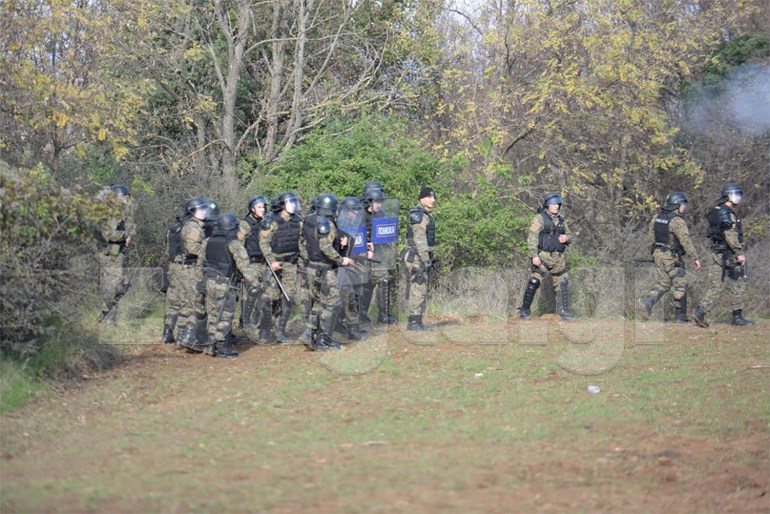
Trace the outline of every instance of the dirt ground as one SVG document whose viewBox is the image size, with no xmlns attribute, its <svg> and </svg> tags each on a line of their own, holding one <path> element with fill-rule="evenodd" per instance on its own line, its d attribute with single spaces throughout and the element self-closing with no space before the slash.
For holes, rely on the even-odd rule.
<svg viewBox="0 0 770 514">
<path fill-rule="evenodd" d="M 637 512 L 770 512 L 770 382 L 769 321 L 744 329 L 717 324 L 708 329 L 657 324 L 636 327 L 638 331 L 664 335 L 657 345 L 625 341 L 617 364 L 599 374 L 570 372 L 563 359 L 571 344 L 563 341 L 529 344 L 508 336 L 507 344 L 457 344 L 461 328 L 483 339 L 501 334 L 521 336 L 521 324 L 478 321 L 420 341 L 402 332 L 377 330 L 373 336 L 333 356 L 321 356 L 294 345 L 264 347 L 241 342 L 239 359 L 214 359 L 155 344 L 134 348 L 123 365 L 46 394 L 22 409 L 1 416 L 0 503 L 1 512 L 241 512 L 557 512 L 592 511 Z M 592 321 L 592 329 L 622 340 L 617 323 Z M 554 330 L 556 321 L 533 320 L 528 329 Z M 598 385 L 602 392 L 590 394 L 586 385 Z"/>
</svg>

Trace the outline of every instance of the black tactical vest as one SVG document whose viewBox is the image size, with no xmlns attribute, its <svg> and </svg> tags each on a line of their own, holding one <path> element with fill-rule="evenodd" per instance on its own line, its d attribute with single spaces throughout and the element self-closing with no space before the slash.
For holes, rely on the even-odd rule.
<svg viewBox="0 0 770 514">
<path fill-rule="evenodd" d="M 272 219 L 278 226 L 278 230 L 273 234 L 273 238 L 271 242 L 271 248 L 274 253 L 281 256 L 296 256 L 299 252 L 299 246 L 300 226 L 301 218 L 294 213 L 288 221 L 277 215 L 273 216 Z"/>
<path fill-rule="evenodd" d="M 181 236 L 182 227 L 189 218 L 189 215 L 181 217 L 177 217 L 177 221 L 169 227 L 167 234 L 167 253 L 171 262 L 175 261 L 175 259 L 184 257 L 184 253 Z"/>
<path fill-rule="evenodd" d="M 544 225 L 539 235 L 538 249 L 548 252 L 564 252 L 567 246 L 558 240 L 559 235 L 566 234 L 563 216 L 559 214 L 557 217 L 558 223 L 555 225 L 550 215 L 545 211 L 541 213 Z"/>
<path fill-rule="evenodd" d="M 409 246 L 416 247 L 414 240 L 414 234 L 412 228 L 413 222 L 411 221 L 417 217 L 421 218 L 427 216 L 428 220 L 428 224 L 426 227 L 426 239 L 429 247 L 435 247 L 435 221 L 431 214 L 425 211 L 421 204 L 410 209 L 409 216 L 409 222 L 407 225 L 407 237 Z"/>
<path fill-rule="evenodd" d="M 653 229 L 654 229 L 654 247 L 673 252 L 677 256 L 685 255 L 685 251 L 677 237 L 670 232 L 670 222 L 680 216 L 674 211 L 667 211 L 661 210 L 655 218 Z"/>
<path fill-rule="evenodd" d="M 320 248 L 320 237 L 318 234 L 317 229 L 319 222 L 319 218 L 324 217 L 314 213 L 304 219 L 303 233 L 307 249 L 309 262 L 333 265 L 337 265 L 323 253 Z M 340 252 L 339 233 L 332 244 L 336 251 Z M 335 223 L 330 219 L 326 218 L 333 227 Z"/>
<path fill-rule="evenodd" d="M 712 243 L 712 250 L 716 252 L 724 252 L 730 250 L 724 234 L 726 230 L 732 228 L 733 223 L 731 214 L 735 216 L 735 227 L 738 234 L 739 242 L 743 243 L 742 224 L 741 220 L 737 215 L 734 210 L 722 203 L 717 205 L 709 211 L 708 218 L 709 225 L 708 236 Z"/>
<path fill-rule="evenodd" d="M 258 262 L 263 264 L 264 260 L 263 253 L 259 245 L 260 227 L 262 220 L 257 220 L 252 214 L 247 214 L 243 219 L 249 224 L 251 231 L 244 244 L 251 262 L 254 263 Z"/>
<path fill-rule="evenodd" d="M 232 278 L 237 268 L 234 259 L 227 246 L 235 237 L 234 233 L 224 235 L 217 231 L 208 240 L 206 251 L 206 270 L 213 271 L 218 275 L 228 278 Z"/>
</svg>

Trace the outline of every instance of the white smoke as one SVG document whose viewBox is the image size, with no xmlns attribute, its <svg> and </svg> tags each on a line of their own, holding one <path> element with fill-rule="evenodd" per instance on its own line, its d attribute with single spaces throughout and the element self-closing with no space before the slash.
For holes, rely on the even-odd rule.
<svg viewBox="0 0 770 514">
<path fill-rule="evenodd" d="M 718 87 L 699 87 L 689 93 L 687 100 L 687 117 L 692 127 L 704 133 L 713 133 L 728 130 L 736 130 L 748 137 L 758 137 L 770 132 L 770 65 L 749 63 L 731 70 Z"/>
<path fill-rule="evenodd" d="M 726 100 L 727 110 L 736 126 L 753 136 L 758 136 L 770 131 L 770 65 L 752 65 L 744 65 L 728 75 L 726 82 L 726 90 L 722 95 Z"/>
</svg>

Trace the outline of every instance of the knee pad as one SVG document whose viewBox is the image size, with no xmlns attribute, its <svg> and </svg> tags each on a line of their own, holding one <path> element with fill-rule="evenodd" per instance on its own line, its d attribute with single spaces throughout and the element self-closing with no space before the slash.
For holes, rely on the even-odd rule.
<svg viewBox="0 0 770 514">
<path fill-rule="evenodd" d="M 540 281 L 540 280 L 534 277 L 531 277 L 528 283 L 528 286 L 535 289 L 539 288 L 541 282 Z"/>
</svg>

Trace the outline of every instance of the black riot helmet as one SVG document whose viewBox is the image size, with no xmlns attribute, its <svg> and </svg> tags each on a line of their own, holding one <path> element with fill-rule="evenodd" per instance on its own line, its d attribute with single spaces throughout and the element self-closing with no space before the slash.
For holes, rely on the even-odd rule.
<svg viewBox="0 0 770 514">
<path fill-rule="evenodd" d="M 688 202 L 685 193 L 678 191 L 670 192 L 666 199 L 666 205 L 678 208 L 680 204 L 687 204 Z"/>
<path fill-rule="evenodd" d="M 324 193 L 316 196 L 316 211 L 320 214 L 326 216 L 332 217 L 336 216 L 337 209 L 338 205 L 338 200 L 336 196 L 330 193 Z"/>
<path fill-rule="evenodd" d="M 384 201 L 385 197 L 384 193 L 382 189 L 373 188 L 365 191 L 362 197 L 363 204 L 366 208 L 370 207 L 375 201 L 380 202 Z"/>
<path fill-rule="evenodd" d="M 557 204 L 560 206 L 564 203 L 562 197 L 559 193 L 551 193 L 545 196 L 543 203 L 543 208 L 547 209 L 548 205 Z"/>
<path fill-rule="evenodd" d="M 230 237 L 234 237 L 237 233 L 240 226 L 238 218 L 231 212 L 226 212 L 219 216 L 217 222 L 216 227 L 214 230 L 214 235 L 221 235 Z"/>
<path fill-rule="evenodd" d="M 208 208 L 208 202 L 202 197 L 197 196 L 188 200 L 185 204 L 185 211 L 187 214 L 191 214 L 197 209 L 204 208 Z"/>
<path fill-rule="evenodd" d="M 364 185 L 363 192 L 364 197 L 368 192 L 373 190 L 377 190 L 381 191 L 384 196 L 385 190 L 383 185 L 376 181 L 369 181 Z"/>
<path fill-rule="evenodd" d="M 131 196 L 128 186 L 121 184 L 115 184 L 110 187 L 110 190 L 119 197 Z"/>
<path fill-rule="evenodd" d="M 345 210 L 350 211 L 355 211 L 362 210 L 363 206 L 360 200 L 355 197 L 348 196 L 342 198 L 339 202 L 337 211 Z"/>
<path fill-rule="evenodd" d="M 276 213 L 285 210 L 289 213 L 293 214 L 301 209 L 299 200 L 295 194 L 291 192 L 284 192 L 272 199 L 271 206 L 271 210 Z"/>
<path fill-rule="evenodd" d="M 265 196 L 261 195 L 256 195 L 258 196 L 254 196 L 250 201 L 249 200 L 248 207 L 250 213 L 257 204 L 261 204 L 265 205 L 266 208 L 270 205 L 268 201 Z"/>
<path fill-rule="evenodd" d="M 726 197 L 731 193 L 736 193 L 742 196 L 743 192 L 740 186 L 736 182 L 729 181 L 724 184 L 721 190 L 721 196 Z"/>
</svg>

